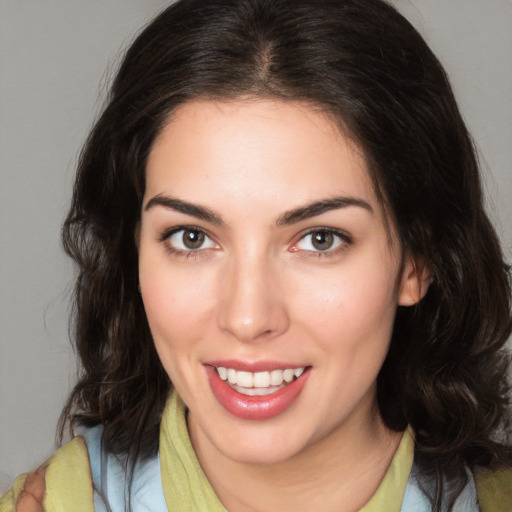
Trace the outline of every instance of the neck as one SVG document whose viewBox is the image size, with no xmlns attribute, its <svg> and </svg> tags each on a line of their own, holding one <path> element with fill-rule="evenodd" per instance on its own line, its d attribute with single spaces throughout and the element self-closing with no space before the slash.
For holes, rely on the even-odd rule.
<svg viewBox="0 0 512 512">
<path fill-rule="evenodd" d="M 375 410 L 363 421 L 343 424 L 326 436 L 285 461 L 271 464 L 251 464 L 238 462 L 224 456 L 194 428 L 193 421 L 189 423 L 191 440 L 203 470 L 222 503 L 229 512 L 268 512 L 278 510 L 283 512 L 319 510 L 326 512 L 349 512 L 356 511 L 367 503 L 380 484 L 398 447 L 402 434 L 390 431 L 385 427 L 379 414 Z"/>
</svg>

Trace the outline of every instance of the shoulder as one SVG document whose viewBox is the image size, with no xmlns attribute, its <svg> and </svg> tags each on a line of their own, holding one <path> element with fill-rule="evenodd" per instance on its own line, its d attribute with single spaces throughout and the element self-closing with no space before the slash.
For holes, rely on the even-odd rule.
<svg viewBox="0 0 512 512">
<path fill-rule="evenodd" d="M 480 508 L 481 512 L 508 512 L 512 511 L 512 468 L 493 472 L 482 470 L 475 472 L 475 478 Z"/>
<path fill-rule="evenodd" d="M 75 510 L 79 512 L 88 512 L 94 510 L 92 488 L 92 484 L 87 447 L 83 437 L 77 437 L 59 449 L 49 461 L 46 473 L 46 489 L 45 504 L 47 510 Z"/>
<path fill-rule="evenodd" d="M 42 500 L 43 510 L 73 510 L 79 512 L 94 512 L 92 484 L 87 447 L 83 437 L 77 437 L 63 446 L 37 471 L 28 475 L 20 475 L 15 481 L 12 489 L 0 499 L 0 511 L 5 512 L 13 512 L 23 509 L 18 506 L 23 507 L 22 500 L 27 501 L 26 497 L 37 497 L 39 504 Z M 37 506 L 32 510 L 38 510 Z"/>
<path fill-rule="evenodd" d="M 105 450 L 103 439 L 103 432 L 101 426 L 92 427 L 81 432 L 87 446 L 93 489 L 93 499 L 96 511 L 115 510 L 125 510 L 127 506 L 126 500 L 128 493 L 130 498 L 130 509 L 138 511 L 167 511 L 162 485 L 160 467 L 160 458 L 158 453 L 146 460 L 138 460 L 133 467 L 133 472 L 128 471 L 127 461 L 124 456 L 115 454 Z"/>
</svg>

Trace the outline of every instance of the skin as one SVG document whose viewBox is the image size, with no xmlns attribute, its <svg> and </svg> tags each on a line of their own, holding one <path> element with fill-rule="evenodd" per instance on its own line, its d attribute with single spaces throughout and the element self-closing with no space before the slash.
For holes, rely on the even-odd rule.
<svg viewBox="0 0 512 512">
<path fill-rule="evenodd" d="M 43 501 L 46 489 L 45 478 L 46 469 L 44 466 L 28 474 L 25 483 L 23 491 L 20 494 L 16 503 L 16 512 L 43 512 Z"/>
<path fill-rule="evenodd" d="M 223 504 L 231 511 L 355 511 L 369 500 L 384 476 L 402 435 L 386 430 L 376 407 L 376 378 L 387 352 L 397 305 L 414 305 L 426 289 L 427 277 L 421 262 L 401 253 L 394 228 L 386 229 L 386 215 L 375 195 L 361 150 L 335 127 L 328 116 L 302 103 L 255 99 L 241 99 L 233 102 L 191 101 L 178 109 L 153 145 L 148 161 L 146 189 L 138 233 L 140 284 L 148 320 L 162 364 L 189 410 L 187 419 L 191 439 L 201 465 Z M 301 394 L 287 410 L 272 419 L 256 421 L 240 419 L 227 412 L 213 396 L 203 363 L 221 359 L 282 361 L 284 366 L 311 366 L 310 376 Z M 336 196 L 348 197 L 360 202 L 288 223 L 281 222 L 289 211 Z M 190 225 L 206 234 L 204 245 L 189 251 L 182 243 L 182 231 L 170 237 L 169 232 Z M 208 220 L 161 203 L 164 196 L 206 208 L 216 216 Z M 332 248 L 324 251 L 313 246 L 310 230 L 337 229 Z"/>
</svg>

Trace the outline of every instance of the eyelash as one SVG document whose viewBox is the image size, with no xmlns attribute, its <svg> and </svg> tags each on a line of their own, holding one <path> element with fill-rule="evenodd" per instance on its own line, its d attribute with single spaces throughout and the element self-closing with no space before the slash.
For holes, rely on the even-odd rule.
<svg viewBox="0 0 512 512">
<path fill-rule="evenodd" d="M 162 242 L 169 253 L 174 256 L 189 258 L 197 258 L 205 255 L 204 250 L 200 248 L 195 250 L 191 249 L 185 250 L 176 248 L 169 243 L 172 236 L 178 233 L 188 231 L 204 235 L 206 239 L 213 240 L 206 231 L 195 226 L 179 226 L 168 230 L 164 231 L 160 237 L 160 241 Z"/>
<path fill-rule="evenodd" d="M 301 252 L 307 257 L 325 258 L 334 257 L 344 252 L 353 242 L 352 238 L 345 232 L 337 229 L 325 227 L 314 227 L 316 228 L 309 229 L 301 234 L 297 242 L 294 243 L 292 247 L 292 252 Z M 294 249 L 300 242 L 306 239 L 306 237 L 311 236 L 320 233 L 331 235 L 339 239 L 338 244 L 334 249 L 330 248 L 324 251 L 318 250 L 308 250 Z"/>
<path fill-rule="evenodd" d="M 346 233 L 337 229 L 325 227 L 315 227 L 300 234 L 300 236 L 290 249 L 291 252 L 301 252 L 304 256 L 322 258 L 335 256 L 345 251 L 353 242 L 352 238 Z M 171 245 L 169 241 L 173 235 L 181 232 L 189 231 L 203 235 L 213 243 L 215 243 L 205 230 L 195 226 L 180 226 L 164 231 L 159 238 L 160 242 L 164 243 L 166 249 L 171 255 L 180 257 L 191 258 L 197 258 L 205 255 L 205 251 L 209 248 L 187 249 L 188 250 L 179 249 Z M 303 250 L 295 248 L 298 244 L 306 239 L 306 237 L 311 236 L 316 233 L 322 233 L 334 236 L 339 239 L 338 244 L 334 249 L 318 250 Z"/>
</svg>

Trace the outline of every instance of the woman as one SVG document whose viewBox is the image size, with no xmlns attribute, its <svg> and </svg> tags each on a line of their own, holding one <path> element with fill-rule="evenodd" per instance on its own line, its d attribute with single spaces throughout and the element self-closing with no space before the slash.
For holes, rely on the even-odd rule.
<svg viewBox="0 0 512 512">
<path fill-rule="evenodd" d="M 301 510 L 504 511 L 512 509 L 511 485 L 510 402 L 505 344 L 511 330 L 510 283 L 497 238 L 485 214 L 474 150 L 442 67 L 415 30 L 391 6 L 379 0 L 208 0 L 183 0 L 169 7 L 150 24 L 129 49 L 113 85 L 109 102 L 82 153 L 71 209 L 63 229 L 64 246 L 77 265 L 75 338 L 84 371 L 63 412 L 62 423 L 77 427 L 77 436 L 35 474 L 19 478 L 0 504 L 8 510 L 65 510 Z"/>
</svg>

